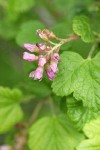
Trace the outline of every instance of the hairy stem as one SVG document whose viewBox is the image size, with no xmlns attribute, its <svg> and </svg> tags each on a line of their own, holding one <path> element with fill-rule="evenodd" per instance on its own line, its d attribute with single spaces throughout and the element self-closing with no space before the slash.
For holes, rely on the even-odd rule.
<svg viewBox="0 0 100 150">
<path fill-rule="evenodd" d="M 94 52 L 97 46 L 97 43 L 94 43 L 88 55 L 88 59 L 91 59 Z"/>
<path fill-rule="evenodd" d="M 55 109 L 54 104 L 52 98 L 50 98 L 49 101 L 49 105 L 53 116 L 55 116 Z"/>
</svg>

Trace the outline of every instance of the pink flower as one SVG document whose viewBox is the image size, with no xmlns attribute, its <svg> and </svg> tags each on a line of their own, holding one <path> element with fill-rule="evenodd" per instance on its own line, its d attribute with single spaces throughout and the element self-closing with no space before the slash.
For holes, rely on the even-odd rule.
<svg viewBox="0 0 100 150">
<path fill-rule="evenodd" d="M 50 67 L 49 66 L 46 70 L 46 72 L 48 76 L 48 77 L 50 80 L 54 80 L 54 73 Z"/>
<path fill-rule="evenodd" d="M 39 56 L 38 66 L 39 66 L 43 67 L 46 63 L 46 57 L 45 57 L 42 55 Z"/>
<path fill-rule="evenodd" d="M 38 67 L 36 70 L 31 72 L 29 76 L 30 77 L 34 78 L 34 80 L 38 80 L 42 79 L 43 75 L 43 67 Z"/>
<path fill-rule="evenodd" d="M 31 62 L 32 62 L 38 59 L 38 57 L 33 54 L 27 53 L 29 52 L 24 52 L 23 55 L 23 59 L 28 61 Z"/>
<path fill-rule="evenodd" d="M 51 61 L 50 66 L 51 70 L 55 73 L 59 72 L 58 71 L 58 67 L 57 66 L 58 62 L 56 61 Z"/>
<path fill-rule="evenodd" d="M 26 49 L 32 52 L 37 51 L 37 47 L 38 46 L 34 45 L 28 43 L 25 43 L 24 46 Z"/>
</svg>

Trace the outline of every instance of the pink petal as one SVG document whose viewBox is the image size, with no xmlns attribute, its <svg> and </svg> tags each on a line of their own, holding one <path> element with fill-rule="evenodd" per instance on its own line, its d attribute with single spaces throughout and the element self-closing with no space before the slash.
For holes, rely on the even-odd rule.
<svg viewBox="0 0 100 150">
<path fill-rule="evenodd" d="M 50 69 L 52 68 L 48 68 L 47 67 L 46 72 L 50 80 L 54 80 L 54 72 Z"/>
<path fill-rule="evenodd" d="M 43 68 L 42 67 L 38 67 L 35 72 L 34 80 L 38 80 L 42 79 L 43 75 Z"/>
<path fill-rule="evenodd" d="M 32 52 L 35 52 L 33 51 L 37 48 L 36 45 L 28 44 L 30 43 L 25 43 L 24 46 L 26 49 Z"/>
<path fill-rule="evenodd" d="M 52 61 L 54 62 L 51 62 L 50 67 L 53 72 L 56 73 L 58 72 L 57 62 L 56 61 Z"/>
<path fill-rule="evenodd" d="M 28 61 L 31 62 L 35 61 L 37 58 L 34 54 L 31 54 L 27 52 L 24 52 L 23 55 L 23 59 Z"/>
<path fill-rule="evenodd" d="M 35 71 L 32 71 L 29 75 L 29 77 L 34 78 L 35 74 Z"/>
<path fill-rule="evenodd" d="M 46 58 L 44 56 L 40 56 L 39 58 L 38 65 L 39 66 L 43 67 L 46 63 Z"/>
</svg>

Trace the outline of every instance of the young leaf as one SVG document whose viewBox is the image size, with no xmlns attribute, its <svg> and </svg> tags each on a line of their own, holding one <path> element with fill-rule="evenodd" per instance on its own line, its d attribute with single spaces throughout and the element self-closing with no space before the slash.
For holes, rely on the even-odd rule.
<svg viewBox="0 0 100 150">
<path fill-rule="evenodd" d="M 82 101 L 77 101 L 74 97 L 70 96 L 68 96 L 67 99 L 66 104 L 67 102 L 67 114 L 69 117 L 73 122 L 75 126 L 78 130 L 82 129 L 85 124 L 86 123 L 100 115 L 100 111 L 94 112 L 93 109 L 89 109 L 88 107 L 83 107 Z"/>
<path fill-rule="evenodd" d="M 36 30 L 39 29 L 44 29 L 45 28 L 43 24 L 42 24 L 38 21 L 30 21 L 23 23 L 20 30 L 17 35 L 16 40 L 18 44 L 18 45 L 23 46 L 24 43 L 29 43 L 33 44 L 39 42 L 40 40 L 39 36 L 36 34 Z"/>
<path fill-rule="evenodd" d="M 84 140 L 78 145 L 77 150 L 100 150 L 100 117 L 98 118 L 97 119 L 92 121 L 89 123 L 87 123 L 83 129 L 83 130 L 85 134 L 89 139 Z"/>
<path fill-rule="evenodd" d="M 92 31 L 88 21 L 88 18 L 84 16 L 78 16 L 74 18 L 73 23 L 73 29 L 76 34 L 80 36 L 81 36 L 82 40 L 85 42 L 93 42 L 94 40 L 93 32 Z"/>
<path fill-rule="evenodd" d="M 13 126 L 17 123 L 20 122 L 23 116 L 23 113 L 19 105 L 19 103 L 22 97 L 22 94 L 20 90 L 16 89 L 11 90 L 8 88 L 6 88 L 0 87 L 0 133 L 3 133 L 7 131 Z"/>
<path fill-rule="evenodd" d="M 59 96 L 67 96 L 73 93 L 74 97 L 78 100 L 82 100 L 83 102 L 83 106 L 84 106 L 95 109 L 95 110 L 100 109 L 100 64 L 100 53 L 99 53 L 92 59 L 83 59 L 80 55 L 73 52 L 64 52 L 61 56 L 61 62 L 59 65 L 59 70 L 60 70 L 55 79 L 52 85 L 53 91 Z"/>
<path fill-rule="evenodd" d="M 83 138 L 83 136 L 74 129 L 72 125 L 66 118 L 62 116 L 57 116 L 59 117 L 45 117 L 36 122 L 31 128 L 29 134 L 29 146 L 31 150 L 49 150 L 64 150 L 68 149 L 70 150 L 74 150 L 74 149 L 77 145 Z"/>
</svg>

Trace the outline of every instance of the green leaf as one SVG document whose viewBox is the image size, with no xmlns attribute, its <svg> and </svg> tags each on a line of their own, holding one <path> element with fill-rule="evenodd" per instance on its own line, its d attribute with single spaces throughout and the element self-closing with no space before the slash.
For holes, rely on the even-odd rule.
<svg viewBox="0 0 100 150">
<path fill-rule="evenodd" d="M 85 42 L 93 42 L 94 40 L 93 32 L 92 31 L 88 21 L 88 18 L 84 16 L 78 16 L 74 18 L 73 23 L 73 29 L 76 34 L 80 36 L 81 36 L 82 40 Z"/>
<path fill-rule="evenodd" d="M 38 21 L 30 21 L 23 23 L 20 30 L 17 35 L 16 40 L 18 44 L 18 45 L 23 46 L 24 43 L 31 43 L 35 44 L 37 42 L 41 41 L 39 37 L 36 33 L 36 30 L 39 29 L 44 29 L 45 28 L 43 24 L 42 24 Z"/>
<path fill-rule="evenodd" d="M 31 150 L 63 150 L 69 149 L 70 150 L 74 150 L 74 149 L 77 145 L 83 138 L 83 136 L 75 130 L 70 122 L 63 116 L 58 116 L 54 117 L 45 117 L 37 121 L 31 128 L 29 134 L 29 146 Z"/>
<path fill-rule="evenodd" d="M 29 1 L 25 0 L 24 1 L 22 0 L 14 0 L 16 1 L 12 0 L 9 0 L 8 5 L 10 11 L 21 12 L 29 10 L 29 9 L 33 7 L 31 6 L 34 6 L 34 0 L 27 0 Z"/>
<path fill-rule="evenodd" d="M 18 31 L 18 26 L 14 24 L 10 23 L 6 20 L 1 20 L 0 23 L 0 36 L 1 36 L 6 39 L 10 39 L 14 38 Z"/>
<path fill-rule="evenodd" d="M 5 6 L 6 2 L 6 0 L 0 0 L 0 4 L 1 6 Z"/>
<path fill-rule="evenodd" d="M 85 134 L 89 139 L 83 140 L 79 145 L 77 148 L 77 150 L 100 150 L 100 117 L 94 120 L 89 123 L 86 124 L 83 130 Z"/>
<path fill-rule="evenodd" d="M 7 131 L 11 128 L 17 123 L 20 122 L 23 116 L 23 113 L 19 105 L 19 103 L 22 98 L 22 94 L 20 90 L 16 89 L 11 90 L 8 88 L 6 88 L 0 87 L 0 133 L 3 133 Z"/>
<path fill-rule="evenodd" d="M 52 85 L 53 91 L 59 96 L 67 96 L 73 93 L 73 96 L 78 100 L 82 100 L 83 102 L 83 106 L 84 106 L 95 109 L 95 110 L 100 109 L 100 64 L 100 53 L 99 53 L 92 59 L 83 59 L 79 54 L 72 52 L 64 52 L 61 56 L 61 63 L 59 63 L 59 72 L 56 77 Z"/>
<path fill-rule="evenodd" d="M 68 96 L 67 99 L 66 104 L 67 102 L 67 114 L 69 117 L 73 122 L 75 126 L 78 130 L 82 129 L 85 124 L 85 123 L 90 122 L 88 121 L 95 119 L 93 118 L 97 118 L 97 116 L 100 116 L 100 111 L 95 112 L 95 111 L 92 110 L 94 109 L 90 109 L 87 107 L 83 107 L 82 101 L 77 101 L 74 97 L 70 96 Z"/>
<path fill-rule="evenodd" d="M 25 0 L 9 0 L 6 5 L 5 10 L 6 11 L 7 19 L 11 21 L 15 21 L 19 18 L 20 14 L 30 10 L 34 5 L 34 0 L 27 0 L 29 1 Z"/>
</svg>

